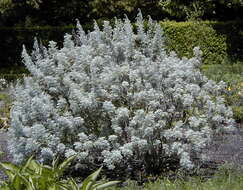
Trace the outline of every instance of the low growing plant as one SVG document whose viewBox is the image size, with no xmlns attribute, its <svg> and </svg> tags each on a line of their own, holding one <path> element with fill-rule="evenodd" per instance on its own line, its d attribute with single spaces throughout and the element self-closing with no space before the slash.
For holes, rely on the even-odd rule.
<svg viewBox="0 0 243 190">
<path fill-rule="evenodd" d="M 3 182 L 0 186 L 1 190 L 98 190 L 105 189 L 112 186 L 116 185 L 120 181 L 102 182 L 96 180 L 101 170 L 101 168 L 86 178 L 81 185 L 77 184 L 74 179 L 70 178 L 71 179 L 62 179 L 64 171 L 75 157 L 76 156 L 72 156 L 59 164 L 59 160 L 57 159 L 53 161 L 52 166 L 40 164 L 31 157 L 22 165 L 18 166 L 11 163 L 0 163 L 0 167 L 4 169 L 8 177 L 8 181 Z"/>
<path fill-rule="evenodd" d="M 9 130 L 9 149 L 13 156 L 14 162 L 20 163 L 27 157 L 33 154 L 42 162 L 47 162 L 59 155 L 69 156 L 78 155 L 74 168 L 95 167 L 99 165 L 103 165 L 114 173 L 136 175 L 138 171 L 147 173 L 160 172 L 164 169 L 171 168 L 175 169 L 179 167 L 186 169 L 194 168 L 192 157 L 200 155 L 200 151 L 208 144 L 215 133 L 233 128 L 234 122 L 231 109 L 224 104 L 224 100 L 221 96 L 225 91 L 225 82 L 216 83 L 201 74 L 199 67 L 202 63 L 200 48 L 194 48 L 194 57 L 180 59 L 173 52 L 168 55 L 164 49 L 163 43 L 164 39 L 160 25 L 149 19 L 147 31 L 145 30 L 142 16 L 140 12 L 136 22 L 137 28 L 135 33 L 129 19 L 117 20 L 113 29 L 108 22 L 104 22 L 103 31 L 95 24 L 93 31 L 86 34 L 78 23 L 76 32 L 73 36 L 65 34 L 63 48 L 58 48 L 56 42 L 50 41 L 48 48 L 42 46 L 35 42 L 33 51 L 30 56 L 24 48 L 22 56 L 25 65 L 32 75 L 24 78 L 24 85 L 17 84 L 13 92 L 15 99 L 11 112 L 11 126 Z"/>
</svg>

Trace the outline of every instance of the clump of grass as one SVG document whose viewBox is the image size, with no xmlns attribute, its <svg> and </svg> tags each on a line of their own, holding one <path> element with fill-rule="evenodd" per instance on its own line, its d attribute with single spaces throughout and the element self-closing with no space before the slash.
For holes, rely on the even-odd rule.
<svg viewBox="0 0 243 190">
<path fill-rule="evenodd" d="M 144 186 L 139 186 L 136 182 L 132 181 L 128 181 L 126 186 L 124 187 L 116 188 L 116 190 L 242 190 L 243 188 L 243 173 L 242 171 L 230 168 L 225 168 L 220 169 L 216 174 L 209 179 L 206 179 L 202 177 L 198 176 L 190 177 L 186 179 L 182 179 L 180 178 L 173 180 L 171 180 L 167 178 L 158 179 L 157 181 L 153 182 L 149 182 L 143 185 Z"/>
</svg>

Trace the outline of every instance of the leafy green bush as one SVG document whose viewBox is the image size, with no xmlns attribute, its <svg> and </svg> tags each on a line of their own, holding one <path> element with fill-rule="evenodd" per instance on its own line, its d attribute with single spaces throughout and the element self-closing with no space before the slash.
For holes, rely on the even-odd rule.
<svg viewBox="0 0 243 190">
<path fill-rule="evenodd" d="M 89 176 L 83 181 L 81 185 L 77 184 L 74 179 L 71 178 L 67 179 L 63 179 L 63 174 L 65 169 L 69 166 L 71 162 L 76 156 L 71 156 L 73 157 L 68 158 L 61 163 L 60 164 L 58 159 L 53 160 L 52 166 L 40 164 L 31 157 L 22 165 L 18 166 L 11 163 L 0 163 L 0 167 L 4 169 L 8 177 L 8 181 L 3 182 L 0 186 L 1 190 L 98 190 L 105 189 L 112 186 L 116 185 L 120 181 L 102 182 L 97 180 L 99 174 L 101 170 L 101 168 Z"/>
<path fill-rule="evenodd" d="M 216 30 L 206 22 L 174 22 L 168 21 L 170 22 L 161 22 L 162 27 L 163 27 L 166 38 L 166 48 L 170 51 L 175 51 L 181 58 L 182 56 L 189 57 L 193 57 L 193 49 L 195 46 L 199 46 L 203 52 L 203 62 L 206 64 L 211 64 L 222 63 L 227 56 L 227 49 L 226 36 L 224 35 L 218 34 Z"/>
<path fill-rule="evenodd" d="M 175 22 L 170 21 L 166 22 L 161 22 L 166 37 L 167 37 L 166 41 L 167 51 L 175 51 L 179 56 L 183 56 L 190 57 L 193 55 L 193 47 L 199 46 L 203 52 L 203 62 L 206 64 L 220 64 L 225 62 L 228 58 L 234 60 L 243 60 L 243 44 L 238 42 L 243 41 L 243 22 L 214 22 L 210 21 L 198 22 Z"/>
</svg>

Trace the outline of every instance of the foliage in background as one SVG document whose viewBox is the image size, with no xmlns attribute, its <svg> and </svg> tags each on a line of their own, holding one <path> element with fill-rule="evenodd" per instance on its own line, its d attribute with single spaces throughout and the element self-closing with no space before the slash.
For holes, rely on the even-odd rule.
<svg viewBox="0 0 243 190">
<path fill-rule="evenodd" d="M 58 159 L 54 160 L 53 161 L 51 166 L 47 165 L 43 165 L 34 160 L 31 156 L 24 164 L 20 165 L 15 165 L 11 163 L 0 163 L 0 167 L 3 168 L 8 177 L 8 180 L 3 182 L 0 186 L 1 190 L 97 190 L 106 189 L 119 183 L 119 181 L 112 181 L 108 182 L 100 181 L 96 181 L 99 175 L 101 170 L 101 168 L 83 180 L 82 184 L 77 184 L 73 178 L 63 179 L 63 174 L 75 157 L 75 156 L 68 158 L 61 163 L 60 163 Z"/>
<path fill-rule="evenodd" d="M 205 22 L 164 22 L 160 22 L 164 31 L 164 35 L 166 36 L 166 49 L 169 51 L 175 51 L 180 57 L 185 56 L 190 58 L 193 54 L 193 47 L 200 46 L 203 52 L 203 60 L 205 64 L 221 64 L 228 58 L 233 60 L 233 62 L 238 60 L 243 61 L 243 43 L 238 43 L 243 40 L 243 22 L 210 22 Z M 50 40 L 56 41 L 60 47 L 62 46 L 63 36 L 66 33 L 71 33 L 75 26 L 55 27 L 45 27 L 12 28 L 0 28 L 0 34 L 3 38 L 0 38 L 0 50 L 4 56 L 0 56 L 0 63 L 1 67 L 12 67 L 17 65 L 21 65 L 21 61 L 20 57 L 22 49 L 22 44 L 26 45 L 27 50 L 31 51 L 34 37 L 40 39 L 43 45 L 47 45 Z M 85 31 L 92 29 L 91 23 L 83 27 Z M 9 72 L 5 77 L 12 77 Z"/>
<path fill-rule="evenodd" d="M 42 2 L 42 0 L 1 0 L 0 3 L 0 26 L 15 26 L 20 24 L 23 26 L 33 24 L 37 21 L 36 18 L 36 11 L 37 13 L 40 7 L 39 6 Z"/>
<path fill-rule="evenodd" d="M 97 18 L 101 18 L 110 19 L 114 17 L 120 18 L 124 18 L 124 14 L 128 15 L 129 18 L 135 18 L 137 13 L 137 10 L 140 9 L 144 15 L 151 15 L 152 18 L 159 19 L 163 19 L 164 15 L 161 11 L 161 9 L 159 5 L 159 0 L 148 1 L 146 0 L 94 0 L 89 2 L 92 8 L 93 15 Z"/>
<path fill-rule="evenodd" d="M 190 169 L 194 167 L 191 156 L 198 154 L 210 141 L 213 134 L 221 131 L 233 129 L 232 109 L 224 105 L 224 99 L 219 96 L 224 93 L 225 84 L 209 80 L 200 73 L 199 67 L 202 63 L 200 48 L 194 48 L 194 57 L 190 59 L 185 58 L 181 59 L 173 53 L 167 55 L 164 49 L 161 25 L 149 20 L 146 32 L 141 14 L 137 17 L 137 30 L 135 34 L 129 19 L 123 21 L 117 20 L 113 29 L 106 21 L 101 31 L 95 23 L 94 30 L 86 35 L 79 23 L 77 34 L 72 35 L 66 35 L 62 48 L 58 49 L 56 43 L 51 41 L 47 48 L 35 42 L 33 51 L 29 56 L 24 48 L 22 55 L 24 62 L 31 75 L 25 78 L 24 85 L 17 85 L 13 93 L 15 101 L 11 110 L 11 126 L 9 130 L 9 148 L 15 162 L 21 162 L 31 154 L 35 154 L 38 160 L 47 162 L 58 154 L 67 157 L 76 153 L 78 160 L 76 168 L 93 167 L 102 163 L 115 173 L 131 175 L 136 175 L 138 170 L 147 174 L 151 172 L 158 173 L 169 168 L 175 169 L 180 167 L 186 169 Z"/>
<path fill-rule="evenodd" d="M 160 4 L 163 10 L 169 13 L 170 16 L 173 16 L 178 19 L 187 20 L 194 20 L 207 19 L 226 20 L 230 20 L 233 18 L 239 18 L 240 13 L 243 8 L 243 1 L 241 0 L 217 0 L 219 1 L 211 0 L 203 0 L 205 1 L 197 0 L 160 0 Z"/>
<path fill-rule="evenodd" d="M 42 5 L 41 3 L 40 8 L 36 16 L 37 22 L 32 24 L 40 23 L 38 24 L 41 25 L 62 26 L 69 25 L 75 23 L 75 19 L 79 19 L 82 25 L 83 24 L 87 24 L 88 22 L 92 22 L 93 20 L 97 18 L 92 15 L 92 8 L 90 5 L 91 0 L 42 0 Z"/>
<path fill-rule="evenodd" d="M 17 27 L 13 29 L 14 28 L 2 28 L 0 31 L 0 35 L 2 36 L 0 39 L 0 50 L 3 56 L 0 57 L 0 62 L 1 68 L 4 67 L 8 67 L 13 68 L 14 66 L 21 65 L 21 57 L 22 45 L 25 44 L 27 49 L 31 50 L 32 46 L 34 37 L 41 39 L 42 44 L 47 45 L 50 40 L 54 40 L 58 42 L 59 46 L 63 40 L 63 35 L 68 32 L 70 33 L 73 29 L 75 27 L 71 26 L 61 27 L 51 27 L 45 26 L 47 27 L 39 27 L 19 28 Z M 21 74 L 22 72 L 20 69 L 18 74 Z M 7 74 L 12 74 L 8 72 Z"/>
<path fill-rule="evenodd" d="M 123 18 L 124 14 L 126 14 L 131 18 L 135 17 L 138 7 L 142 10 L 143 14 L 147 16 L 149 15 L 156 20 L 161 20 L 165 19 L 181 21 L 190 20 L 196 20 L 200 19 L 207 20 L 222 20 L 222 21 L 242 19 L 241 13 L 243 9 L 243 4 L 242 0 L 206 0 L 202 1 L 198 0 L 81 0 L 68 0 L 70 1 L 62 0 L 0 0 L 0 26 L 37 26 L 50 25 L 55 26 L 68 25 L 73 22 L 76 18 L 80 20 L 82 24 L 88 23 L 95 19 L 110 19 L 114 17 Z"/>
<path fill-rule="evenodd" d="M 183 3 L 179 1 L 163 0 L 160 1 L 160 5 L 161 5 L 163 10 L 169 13 L 169 15 L 179 18 L 183 18 L 189 20 L 196 20 L 201 19 L 204 15 L 206 10 L 205 9 L 205 3 L 208 1 L 190 1 L 192 2 L 184 1 L 184 3 Z M 210 9 L 212 7 L 207 7 L 207 9 Z"/>
<path fill-rule="evenodd" d="M 223 35 L 217 34 L 217 31 L 216 31 L 205 23 L 198 22 L 172 22 L 161 22 L 163 28 L 165 32 L 166 37 L 166 46 L 169 51 L 174 51 L 181 57 L 185 56 L 186 57 L 193 57 L 193 47 L 198 46 L 200 47 L 203 53 L 203 63 L 207 64 L 211 64 L 222 63 L 225 58 L 226 58 L 227 54 L 227 50 L 226 37 Z"/>
<path fill-rule="evenodd" d="M 243 23 L 239 22 L 240 23 L 228 22 L 224 23 L 220 22 L 173 22 L 169 21 L 167 22 L 161 22 L 162 28 L 164 29 L 164 33 L 166 37 L 166 48 L 170 51 L 174 51 L 181 57 L 185 56 L 190 58 L 193 54 L 193 47 L 198 46 L 200 47 L 203 53 L 203 63 L 208 64 L 220 64 L 226 62 L 228 58 L 234 61 L 239 60 L 243 61 L 243 44 L 238 42 L 243 41 Z"/>
<path fill-rule="evenodd" d="M 90 18 L 91 8 L 88 0 L 72 0 L 68 1 L 62 0 L 19 0 L 13 2 L 10 0 L 3 0 L 0 4 L 0 10 L 2 10 L 2 13 L 0 13 L 0 26 L 11 26 L 9 27 L 18 26 L 27 27 L 49 25 L 55 26 L 68 25 L 73 22 L 77 19 L 81 19 L 81 23 L 86 23 L 92 21 L 95 17 Z M 10 2 L 6 4 L 3 3 L 6 1 Z"/>
<path fill-rule="evenodd" d="M 36 9 L 40 8 L 39 7 L 40 2 L 41 4 L 41 0 L 19 0 L 15 1 L 9 0 L 1 0 L 0 3 L 0 13 L 3 13 L 10 9 L 12 9 L 16 6 L 20 6 L 26 4 L 30 5 L 31 6 Z"/>
</svg>

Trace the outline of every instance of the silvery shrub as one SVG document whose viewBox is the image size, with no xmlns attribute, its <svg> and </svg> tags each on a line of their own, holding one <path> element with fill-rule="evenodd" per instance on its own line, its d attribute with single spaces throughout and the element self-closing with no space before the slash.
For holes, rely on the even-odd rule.
<svg viewBox="0 0 243 190">
<path fill-rule="evenodd" d="M 17 84 L 13 91 L 15 98 L 11 112 L 11 127 L 9 131 L 9 148 L 15 162 L 20 163 L 31 155 L 35 155 L 37 159 L 43 162 L 47 162 L 58 156 L 70 157 L 77 154 L 76 167 L 103 165 L 109 169 L 141 167 L 147 169 L 163 167 L 172 160 L 177 160 L 178 167 L 191 169 L 195 166 L 192 157 L 201 153 L 203 148 L 211 141 L 213 135 L 221 131 L 233 129 L 232 110 L 224 104 L 224 100 L 221 96 L 225 90 L 225 85 L 222 81 L 218 84 L 202 75 L 199 68 L 202 63 L 200 48 L 194 48 L 194 58 L 178 58 L 175 53 L 165 53 L 163 32 L 159 24 L 149 19 L 145 28 L 141 13 L 139 13 L 134 28 L 128 19 L 116 20 L 113 28 L 107 20 L 101 30 L 95 22 L 93 31 L 86 33 L 77 22 L 77 30 L 74 35 L 65 34 L 62 48 L 57 48 L 57 43 L 50 41 L 48 47 L 44 47 L 35 40 L 33 52 L 29 55 L 24 47 L 22 55 L 23 61 L 31 75 L 24 78 L 24 84 Z"/>
</svg>

